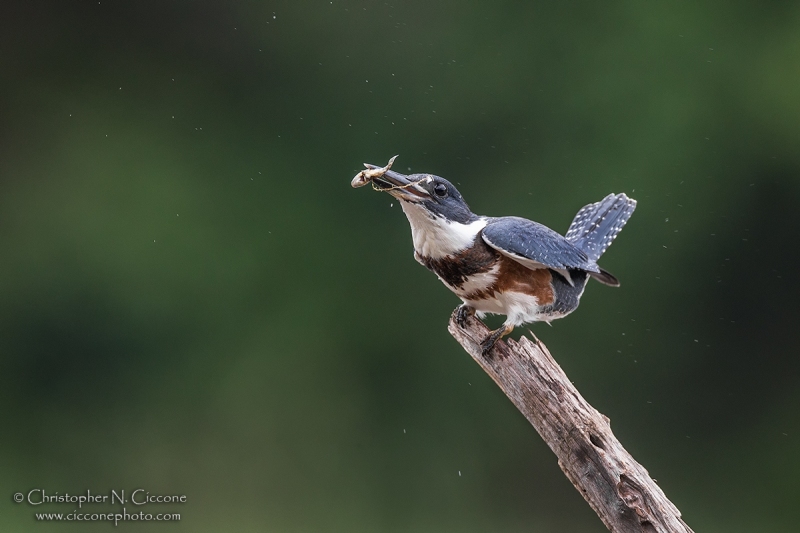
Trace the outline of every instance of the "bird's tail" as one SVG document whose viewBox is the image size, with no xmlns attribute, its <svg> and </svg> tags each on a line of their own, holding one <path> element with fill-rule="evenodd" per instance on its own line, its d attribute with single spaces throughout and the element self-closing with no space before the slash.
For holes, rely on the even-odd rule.
<svg viewBox="0 0 800 533">
<path fill-rule="evenodd" d="M 631 216 L 636 206 L 636 201 L 628 197 L 623 193 L 618 194 L 610 194 L 601 201 L 584 206 L 575 216 L 566 234 L 565 238 L 585 253 L 591 261 L 597 261 L 616 237 Z M 600 269 L 600 273 L 588 273 L 602 283 L 618 287 L 619 282 L 614 276 L 604 270 Z"/>
</svg>

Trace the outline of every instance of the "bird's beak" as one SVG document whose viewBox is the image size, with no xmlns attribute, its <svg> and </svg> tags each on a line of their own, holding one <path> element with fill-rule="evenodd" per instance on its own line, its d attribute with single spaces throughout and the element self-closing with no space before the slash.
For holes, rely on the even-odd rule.
<svg viewBox="0 0 800 533">
<path fill-rule="evenodd" d="M 418 202 L 430 196 L 428 192 L 418 184 L 427 177 L 423 176 L 415 175 L 409 176 L 390 170 L 392 164 L 395 158 L 393 157 L 385 167 L 380 167 L 370 164 L 364 164 L 367 170 L 363 171 L 356 175 L 351 184 L 354 187 L 359 187 L 371 182 L 376 190 L 384 191 L 401 200 L 414 202 Z"/>
<path fill-rule="evenodd" d="M 408 176 L 388 169 L 379 176 L 372 178 L 376 189 L 385 191 L 397 198 L 401 200 L 412 201 L 419 201 L 430 196 L 427 191 L 418 185 L 420 178 L 416 176 Z M 368 169 L 377 169 L 377 167 L 369 164 Z"/>
</svg>

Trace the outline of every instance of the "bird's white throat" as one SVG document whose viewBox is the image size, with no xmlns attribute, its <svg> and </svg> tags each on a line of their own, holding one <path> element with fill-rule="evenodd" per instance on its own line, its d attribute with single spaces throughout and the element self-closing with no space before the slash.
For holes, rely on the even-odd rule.
<svg viewBox="0 0 800 533">
<path fill-rule="evenodd" d="M 401 206 L 410 223 L 415 251 L 421 256 L 436 259 L 457 253 L 471 246 L 479 232 L 486 226 L 487 222 L 483 217 L 468 224 L 464 224 L 431 215 L 423 206 L 410 202 L 402 201 Z"/>
</svg>

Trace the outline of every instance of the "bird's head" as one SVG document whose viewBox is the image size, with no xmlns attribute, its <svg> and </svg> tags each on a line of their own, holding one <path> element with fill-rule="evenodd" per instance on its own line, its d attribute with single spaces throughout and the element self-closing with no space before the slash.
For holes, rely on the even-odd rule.
<svg viewBox="0 0 800 533">
<path fill-rule="evenodd" d="M 431 217 L 467 225 L 478 217 L 473 214 L 456 187 L 446 179 L 430 174 L 416 174 L 406 175 L 390 170 L 392 159 L 389 165 L 382 167 L 365 163 L 367 169 L 355 177 L 352 183 L 354 187 L 363 185 L 370 181 L 376 190 L 387 192 L 402 202 L 405 208 L 422 209 Z"/>
</svg>

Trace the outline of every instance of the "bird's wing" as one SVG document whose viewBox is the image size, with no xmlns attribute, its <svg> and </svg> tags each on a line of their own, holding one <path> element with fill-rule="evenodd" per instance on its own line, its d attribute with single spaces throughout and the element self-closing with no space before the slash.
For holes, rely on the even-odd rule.
<svg viewBox="0 0 800 533">
<path fill-rule="evenodd" d="M 487 244 L 501 253 L 529 268 L 550 268 L 564 273 L 569 269 L 578 269 L 590 272 L 599 272 L 599 268 L 593 261 L 589 260 L 586 254 L 558 233 L 543 225 L 529 220 L 517 217 L 492 218 L 482 232 L 482 237 Z"/>
</svg>

